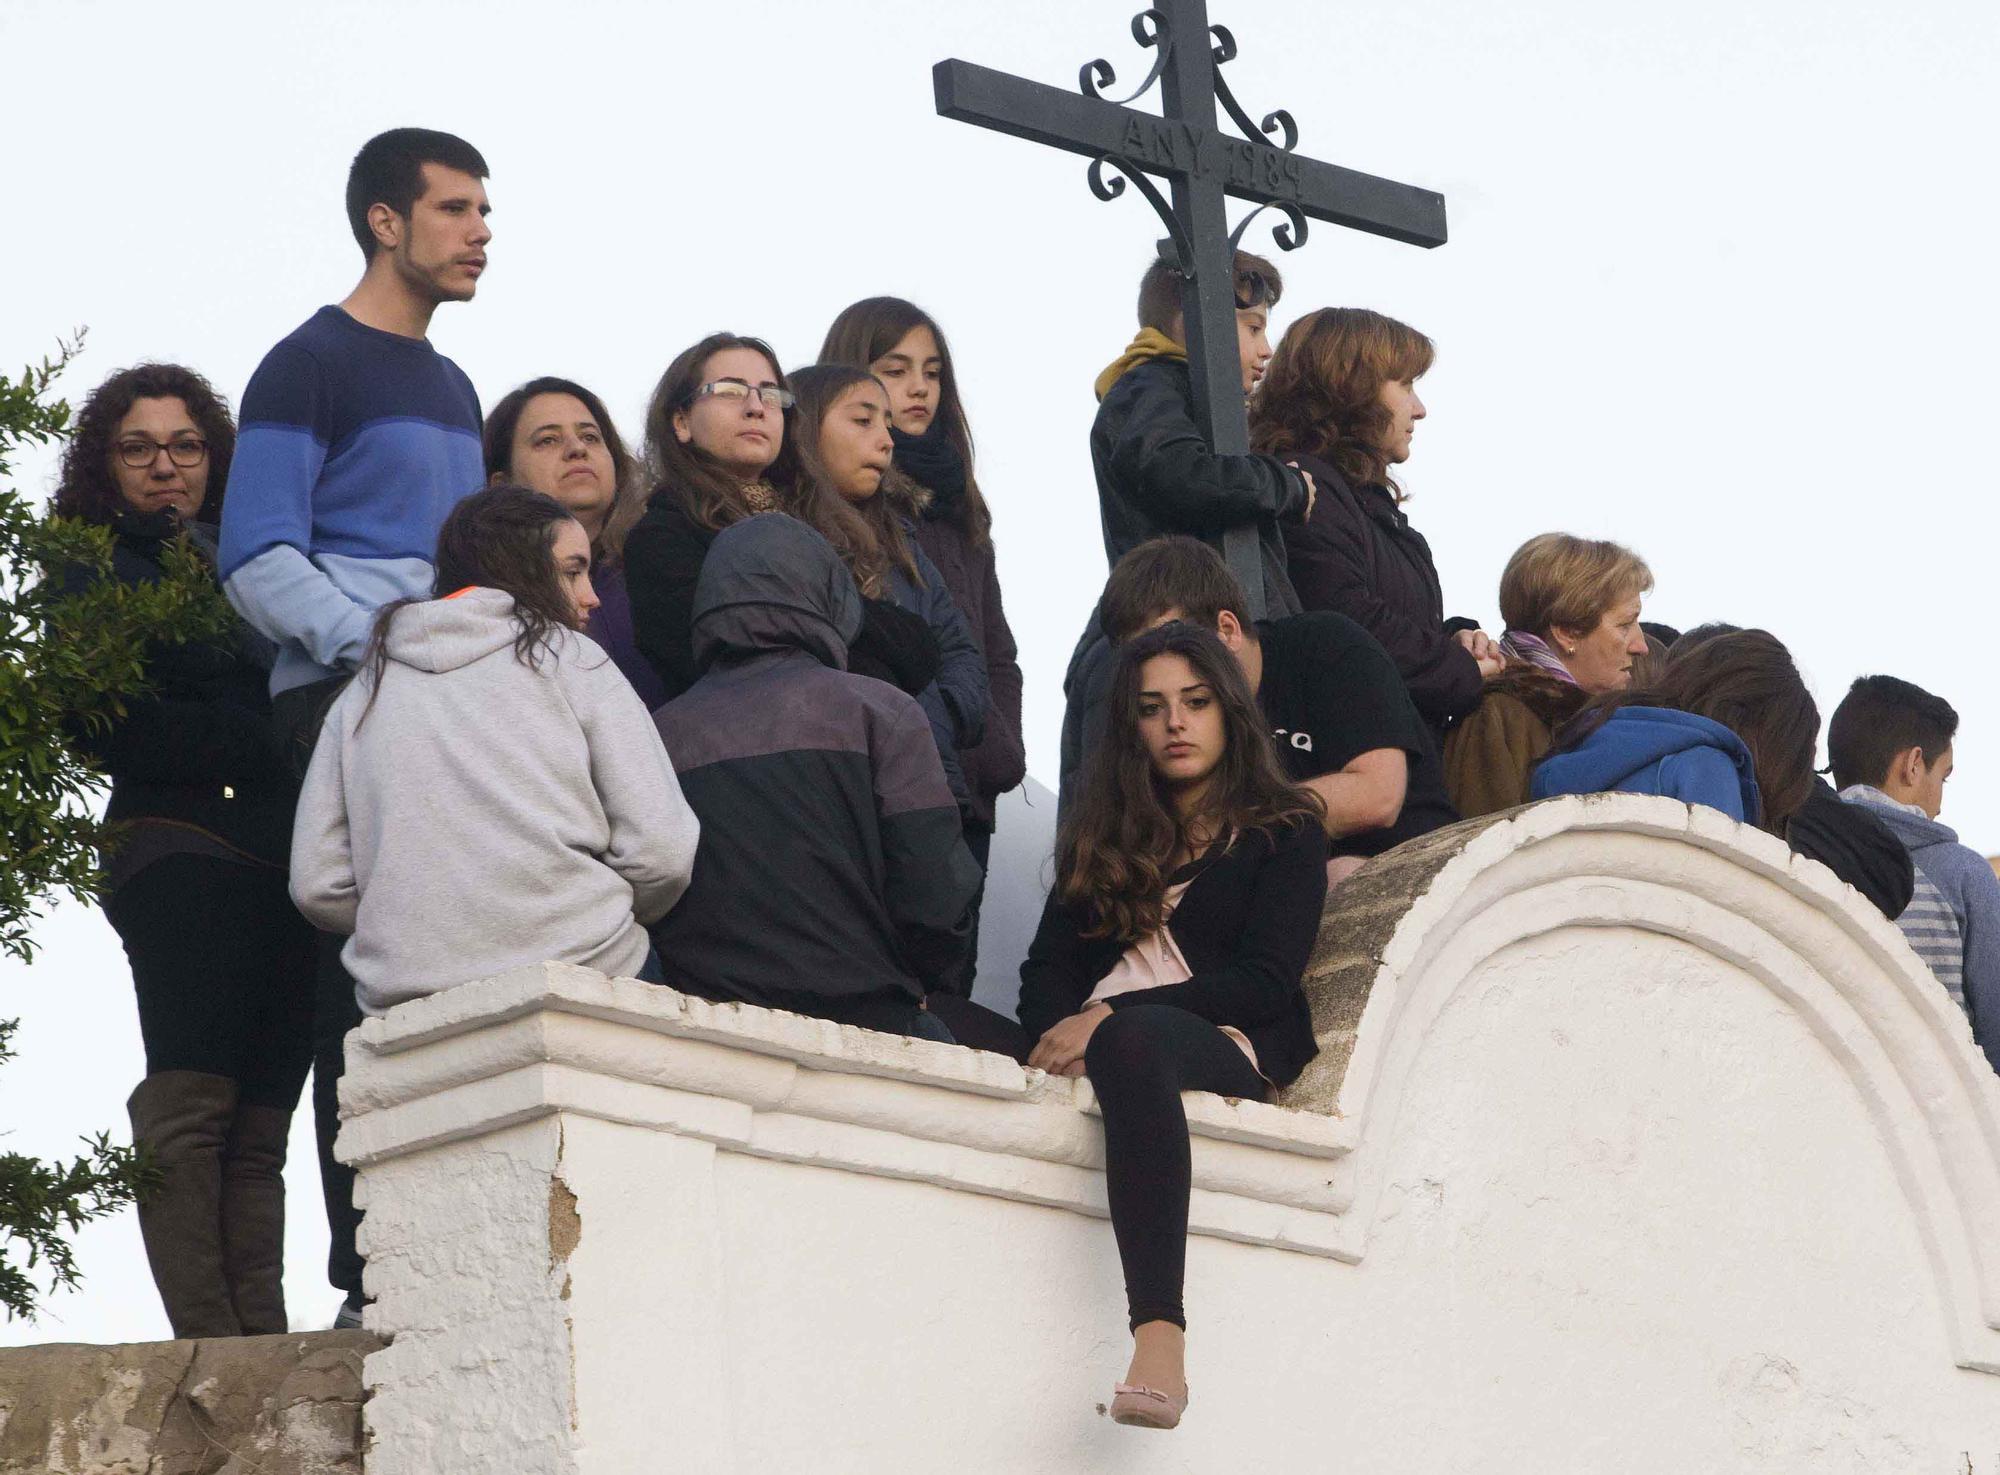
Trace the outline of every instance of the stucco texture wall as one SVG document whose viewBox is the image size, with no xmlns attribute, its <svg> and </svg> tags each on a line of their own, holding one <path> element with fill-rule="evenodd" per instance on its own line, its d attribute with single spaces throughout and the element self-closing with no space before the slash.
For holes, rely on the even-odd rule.
<svg viewBox="0 0 2000 1475">
<path fill-rule="evenodd" d="M 1891 928 L 1824 872 L 1762 836 L 1668 801 L 1622 799 L 1537 805 L 1391 853 L 1335 895 L 1310 977 L 1324 1055 L 1283 1107 L 1191 1097 L 1196 1183 L 1189 1261 L 1191 1411 L 1172 1435 L 1114 1427 L 1100 1412 L 1129 1349 L 1090 1089 L 996 1059 L 552 968 L 475 985 L 372 1020 L 352 1041 L 344 1150 L 363 1172 L 374 1325 L 396 1343 L 369 1361 L 375 1475 L 422 1471 L 1210 1471 L 1254 1465 L 1341 1470 L 1982 1471 L 2000 1460 L 2000 1093 L 1962 1021 Z"/>
</svg>

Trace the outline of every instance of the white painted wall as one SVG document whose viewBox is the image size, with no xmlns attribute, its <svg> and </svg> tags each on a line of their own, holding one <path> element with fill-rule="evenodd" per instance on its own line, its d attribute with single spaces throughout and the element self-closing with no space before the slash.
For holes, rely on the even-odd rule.
<svg viewBox="0 0 2000 1475">
<path fill-rule="evenodd" d="M 569 968 L 532 970 L 407 1005 L 352 1038 L 342 1151 L 362 1169 L 373 1323 L 396 1343 L 369 1364 L 372 1475 L 458 1472 L 1217 1470 L 1261 1465 L 1351 1471 L 1964 1471 L 2000 1463 L 2000 1086 L 1899 938 L 1818 867 L 1793 862 L 1776 843 L 1663 800 L 1559 801 L 1433 848 L 1440 858 L 1389 932 L 1342 1078 L 1301 1082 L 1345 1115 L 1191 1097 L 1197 1190 L 1189 1262 L 1191 1410 L 1175 1434 L 1120 1429 L 1098 1414 L 1128 1351 L 1090 1090 L 988 1056 L 697 1000 Z M 1331 909 L 1311 984 L 1343 966 L 1342 946 L 1366 934 L 1357 891 Z"/>
</svg>

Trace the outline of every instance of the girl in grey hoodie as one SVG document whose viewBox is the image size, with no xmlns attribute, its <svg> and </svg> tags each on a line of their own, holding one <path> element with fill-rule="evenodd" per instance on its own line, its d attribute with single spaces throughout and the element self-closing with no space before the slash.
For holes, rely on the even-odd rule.
<svg viewBox="0 0 2000 1475">
<path fill-rule="evenodd" d="M 597 601 L 590 587 L 588 538 L 565 508 L 542 494 L 503 484 L 461 501 L 441 529 L 436 561 L 438 598 L 390 604 L 381 614 L 361 670 L 329 711 L 305 782 L 293 838 L 291 888 L 299 908 L 323 930 L 349 934 L 342 956 L 367 1015 L 463 982 L 554 959 L 625 977 L 656 972 L 645 927 L 668 913 L 688 885 L 699 831 L 654 724 L 636 693 L 601 648 L 579 632 Z"/>
</svg>

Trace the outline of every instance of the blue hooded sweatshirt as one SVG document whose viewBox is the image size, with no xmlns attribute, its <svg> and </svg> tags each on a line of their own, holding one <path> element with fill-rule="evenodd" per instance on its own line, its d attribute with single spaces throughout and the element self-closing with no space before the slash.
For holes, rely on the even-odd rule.
<svg viewBox="0 0 2000 1475">
<path fill-rule="evenodd" d="M 1578 747 L 1546 756 L 1533 773 L 1531 791 L 1534 798 L 1610 791 L 1664 796 L 1717 809 L 1735 819 L 1756 823 L 1762 812 L 1751 755 L 1740 739 L 1725 726 L 1702 716 L 1674 709 L 1635 705 L 1618 709 Z"/>
</svg>

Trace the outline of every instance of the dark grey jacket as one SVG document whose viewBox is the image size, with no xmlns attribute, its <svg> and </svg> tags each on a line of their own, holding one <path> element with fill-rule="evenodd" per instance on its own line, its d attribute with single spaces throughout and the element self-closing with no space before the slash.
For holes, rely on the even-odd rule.
<svg viewBox="0 0 2000 1475">
<path fill-rule="evenodd" d="M 718 533 L 703 562 L 692 608 L 692 650 L 700 678 L 655 717 L 687 799 L 703 825 L 687 896 L 652 930 L 669 982 L 702 995 L 812 1013 L 815 999 L 886 995 L 920 999 L 959 963 L 970 938 L 966 911 L 980 883 L 926 716 L 915 700 L 884 682 L 846 672 L 847 646 L 861 628 L 861 596 L 829 543 L 790 517 L 766 513 Z"/>
</svg>

